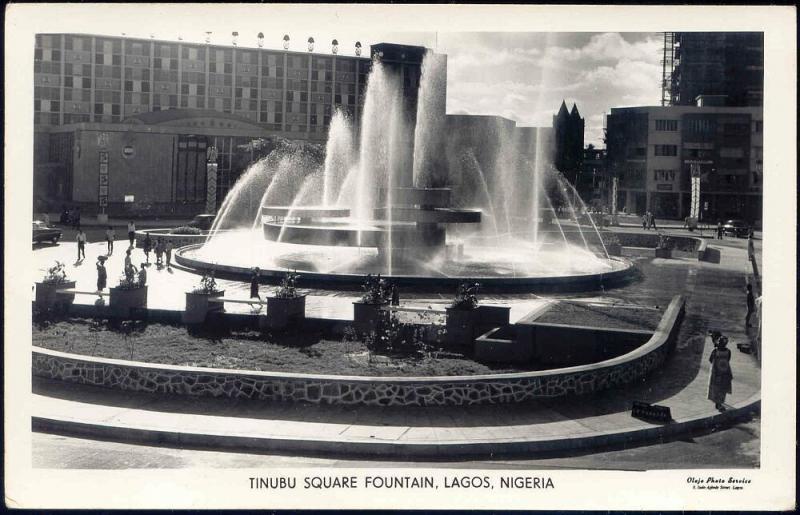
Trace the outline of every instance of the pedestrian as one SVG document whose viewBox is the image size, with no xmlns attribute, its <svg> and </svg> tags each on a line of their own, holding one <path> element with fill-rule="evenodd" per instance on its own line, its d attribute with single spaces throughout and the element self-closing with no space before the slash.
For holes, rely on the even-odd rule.
<svg viewBox="0 0 800 515">
<path fill-rule="evenodd" d="M 107 280 L 107 271 L 105 267 L 105 262 L 108 257 L 100 255 L 102 256 L 98 256 L 96 265 L 97 271 L 97 292 L 100 293 L 106 288 Z M 102 299 L 102 296 L 99 297 Z"/>
<path fill-rule="evenodd" d="M 745 318 L 745 327 L 752 327 L 750 323 L 750 319 L 752 315 L 755 311 L 755 298 L 752 291 L 752 285 L 748 283 L 746 286 L 746 304 L 747 310 Z"/>
<path fill-rule="evenodd" d="M 146 263 L 149 267 L 149 256 L 152 249 L 153 243 L 149 233 L 145 233 L 145 237 L 143 243 L 143 249 L 146 256 Z"/>
<path fill-rule="evenodd" d="M 73 228 L 77 228 L 80 227 L 81 220 L 81 216 L 80 207 L 77 207 L 73 213 L 72 214 L 72 218 Z"/>
<path fill-rule="evenodd" d="M 166 261 L 166 265 L 168 269 L 171 267 L 171 257 L 173 248 L 173 244 L 171 240 L 168 240 L 165 247 Z"/>
<path fill-rule="evenodd" d="M 261 298 L 259 292 L 259 282 L 260 268 L 256 267 L 251 270 L 250 285 L 250 299 L 256 298 L 261 302 Z"/>
<path fill-rule="evenodd" d="M 642 215 L 642 226 L 644 230 L 647 230 L 648 228 L 648 217 L 647 213 L 646 213 Z"/>
<path fill-rule="evenodd" d="M 727 348 L 728 338 L 725 336 L 720 336 L 715 344 L 715 348 L 711 353 L 709 360 L 711 364 L 711 370 L 708 389 L 708 399 L 714 402 L 717 409 L 721 411 L 725 409 L 723 405 L 727 394 L 732 393 L 732 373 L 730 365 L 731 351 Z"/>
<path fill-rule="evenodd" d="M 146 263 L 141 263 L 141 266 L 138 273 L 138 279 L 139 287 L 145 287 L 147 282 Z"/>
<path fill-rule="evenodd" d="M 59 221 L 61 225 L 65 225 L 64 226 L 68 225 L 69 221 L 69 211 L 66 207 L 66 206 L 62 204 L 61 212 Z"/>
<path fill-rule="evenodd" d="M 399 290 L 396 285 L 392 285 L 391 290 L 391 305 L 395 306 L 399 306 Z"/>
<path fill-rule="evenodd" d="M 113 255 L 113 249 L 115 236 L 115 232 L 112 226 L 110 224 L 106 231 L 106 236 L 108 251 L 108 255 Z"/>
<path fill-rule="evenodd" d="M 78 249 L 78 261 L 81 261 L 81 259 L 85 259 L 85 253 L 86 235 L 79 226 L 76 238 Z"/>
<path fill-rule="evenodd" d="M 653 213 L 652 212 L 648 212 L 648 218 L 649 228 L 652 228 L 653 230 L 657 230 L 656 224 L 655 221 L 655 217 Z"/>
<path fill-rule="evenodd" d="M 717 238 L 718 240 L 722 240 L 723 238 L 723 227 L 721 221 L 718 221 L 717 228 Z"/>
<path fill-rule="evenodd" d="M 129 220 L 127 227 L 128 232 L 128 236 L 130 244 L 130 247 L 135 247 L 135 234 L 136 228 L 134 222 L 131 220 Z"/>
<path fill-rule="evenodd" d="M 164 244 L 162 239 L 158 238 L 155 245 L 156 263 L 159 269 L 162 267 L 163 261 Z"/>
<path fill-rule="evenodd" d="M 124 261 L 124 273 L 126 278 L 129 282 L 133 282 L 135 272 L 135 268 L 132 264 L 131 255 L 131 249 L 126 249 L 126 255 Z"/>
</svg>

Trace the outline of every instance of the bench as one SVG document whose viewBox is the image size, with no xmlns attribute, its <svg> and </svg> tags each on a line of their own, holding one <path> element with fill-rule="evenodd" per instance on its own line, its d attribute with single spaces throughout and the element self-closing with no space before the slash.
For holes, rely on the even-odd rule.
<svg viewBox="0 0 800 515">
<path fill-rule="evenodd" d="M 56 291 L 56 294 L 61 295 L 81 295 L 104 296 L 110 296 L 110 293 L 103 291 L 86 291 L 74 289 L 60 289 Z"/>
<path fill-rule="evenodd" d="M 234 303 L 254 305 L 254 304 L 265 305 L 267 304 L 267 301 L 263 301 L 251 299 L 247 300 L 243 299 L 230 298 L 222 297 L 212 297 L 208 299 L 208 303 Z"/>
</svg>

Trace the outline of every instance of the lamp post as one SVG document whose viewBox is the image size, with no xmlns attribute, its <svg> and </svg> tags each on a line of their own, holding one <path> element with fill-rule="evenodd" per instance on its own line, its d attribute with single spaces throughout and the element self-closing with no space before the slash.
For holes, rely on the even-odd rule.
<svg viewBox="0 0 800 515">
<path fill-rule="evenodd" d="M 360 42 L 361 41 L 356 41 L 355 46 L 355 54 L 356 56 L 360 56 L 362 51 L 362 46 Z"/>
<path fill-rule="evenodd" d="M 331 51 L 335 56 L 338 52 L 338 44 L 339 46 L 338 40 L 334 39 L 333 39 L 331 43 L 332 47 Z"/>
<path fill-rule="evenodd" d="M 264 36 L 263 32 L 259 32 L 257 36 L 257 42 L 258 48 L 262 48 L 264 43 Z"/>
<path fill-rule="evenodd" d="M 289 35 L 287 33 L 283 38 L 283 46 L 284 50 L 288 50 L 289 49 L 290 39 Z"/>
<path fill-rule="evenodd" d="M 309 37 L 307 41 L 308 41 L 308 51 L 311 52 L 313 51 L 315 42 L 313 37 Z"/>
</svg>

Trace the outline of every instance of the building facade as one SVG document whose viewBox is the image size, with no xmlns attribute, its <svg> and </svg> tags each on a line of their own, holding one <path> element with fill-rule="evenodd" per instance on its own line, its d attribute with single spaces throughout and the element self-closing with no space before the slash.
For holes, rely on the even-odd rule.
<svg viewBox="0 0 800 515">
<path fill-rule="evenodd" d="M 597 210 L 610 210 L 611 206 L 610 197 L 611 182 L 608 175 L 607 164 L 607 151 L 603 148 L 596 148 L 590 144 L 584 151 L 583 159 L 580 173 L 577 178 L 576 189 L 587 206 Z"/>
<path fill-rule="evenodd" d="M 763 32 L 678 32 L 665 38 L 664 61 L 672 66 L 671 78 L 665 81 L 664 87 L 669 89 L 669 96 L 671 105 L 695 105 L 697 97 L 701 95 L 720 95 L 725 97 L 725 105 L 730 107 L 739 106 L 763 106 L 764 70 L 764 47 Z"/>
<path fill-rule="evenodd" d="M 362 107 L 367 75 L 372 65 L 369 58 L 166 41 L 79 34 L 40 34 L 35 37 L 34 90 L 36 126 L 54 126 L 75 123 L 115 123 L 135 114 L 172 109 L 206 109 L 239 116 L 250 120 L 272 133 L 304 139 L 324 139 L 334 109 L 341 109 L 357 119 Z"/>
<path fill-rule="evenodd" d="M 651 211 L 658 217 L 681 219 L 689 214 L 691 166 L 698 165 L 701 175 L 700 192 L 700 220 L 710 222 L 730 218 L 744 218 L 753 223 L 761 221 L 763 168 L 763 120 L 761 107 L 667 106 L 651 107 L 612 108 L 606 120 L 606 133 L 609 174 L 618 179 L 617 204 L 618 210 L 638 214 Z"/>
</svg>

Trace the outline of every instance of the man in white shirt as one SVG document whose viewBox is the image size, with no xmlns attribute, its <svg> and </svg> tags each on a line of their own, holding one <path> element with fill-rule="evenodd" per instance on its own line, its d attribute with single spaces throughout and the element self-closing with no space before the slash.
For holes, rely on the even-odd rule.
<svg viewBox="0 0 800 515">
<path fill-rule="evenodd" d="M 135 245 L 135 232 L 136 228 L 134 223 L 131 219 L 128 223 L 127 228 L 128 232 L 128 236 L 130 243 L 130 247 L 134 247 Z"/>
<path fill-rule="evenodd" d="M 83 258 L 85 259 L 85 254 L 86 234 L 79 227 L 77 234 L 76 239 L 78 247 L 78 262 Z"/>
<path fill-rule="evenodd" d="M 109 225 L 107 230 L 106 231 L 106 237 L 108 248 L 108 255 L 114 254 L 113 253 L 113 247 L 115 235 L 115 232 L 112 226 Z"/>
</svg>

